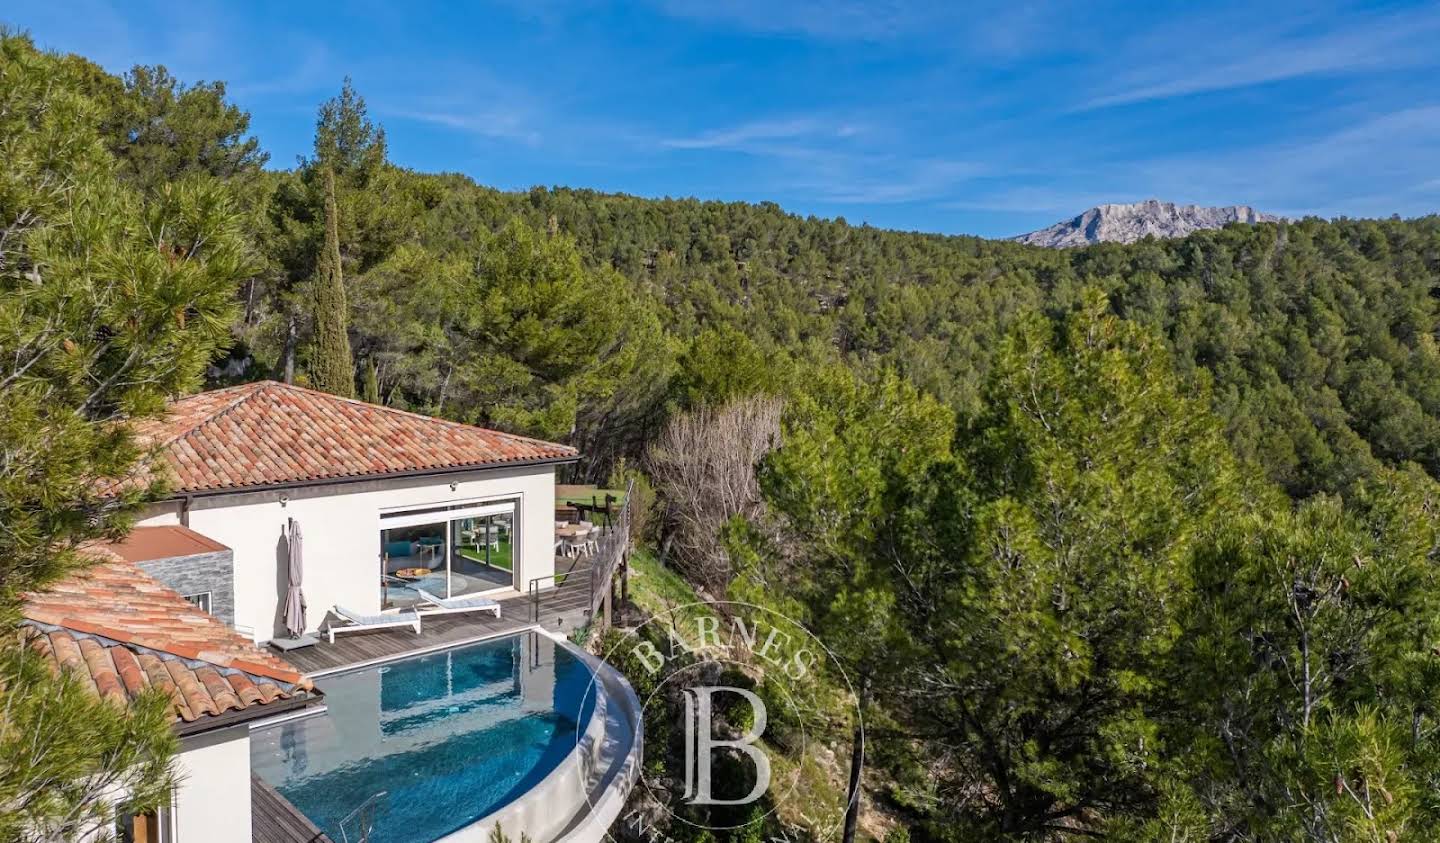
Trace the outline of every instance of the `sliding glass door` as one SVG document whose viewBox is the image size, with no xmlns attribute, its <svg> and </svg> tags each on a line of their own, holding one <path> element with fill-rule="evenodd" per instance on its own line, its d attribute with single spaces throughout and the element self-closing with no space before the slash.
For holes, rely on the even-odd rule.
<svg viewBox="0 0 1440 843">
<path fill-rule="evenodd" d="M 382 608 L 389 609 L 414 607 L 433 597 L 446 598 L 515 587 L 518 547 L 516 530 L 518 501 L 492 503 L 447 505 L 381 515 L 381 574 Z"/>
<path fill-rule="evenodd" d="M 446 598 L 449 575 L 449 557 L 446 540 L 448 521 L 439 521 L 428 524 L 413 525 L 381 530 L 382 570 L 381 574 L 382 608 L 410 608 L 423 601 L 424 593 Z"/>
<path fill-rule="evenodd" d="M 507 512 L 456 519 L 450 522 L 452 547 L 451 594 L 476 593 L 499 587 L 512 587 L 514 580 L 514 508 Z"/>
</svg>

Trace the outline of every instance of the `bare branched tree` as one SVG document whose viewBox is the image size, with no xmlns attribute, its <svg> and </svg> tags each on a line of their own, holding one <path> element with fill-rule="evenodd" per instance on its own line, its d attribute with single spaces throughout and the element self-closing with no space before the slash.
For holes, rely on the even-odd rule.
<svg viewBox="0 0 1440 843">
<path fill-rule="evenodd" d="M 657 493 L 662 555 L 691 580 L 713 592 L 721 593 L 733 574 L 731 563 L 719 537 L 723 528 L 734 516 L 758 517 L 762 506 L 755 468 L 762 457 L 778 444 L 783 402 L 775 397 L 759 395 L 734 400 L 718 408 L 704 407 L 673 419 L 648 451 L 646 462 Z"/>
</svg>

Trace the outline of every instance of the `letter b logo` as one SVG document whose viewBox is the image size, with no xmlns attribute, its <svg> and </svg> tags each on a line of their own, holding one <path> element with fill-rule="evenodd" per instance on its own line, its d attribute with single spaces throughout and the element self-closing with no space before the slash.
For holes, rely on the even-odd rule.
<svg viewBox="0 0 1440 843">
<path fill-rule="evenodd" d="M 685 723 L 685 792 L 683 796 L 691 805 L 740 805 L 752 803 L 768 790 L 771 777 L 770 763 L 765 753 L 754 744 L 764 732 L 767 723 L 766 708 L 762 700 L 750 690 L 727 686 L 698 686 L 684 689 Z M 749 756 L 756 769 L 756 783 L 743 798 L 731 800 L 714 798 L 712 791 L 711 757 L 716 748 L 731 748 Z M 718 740 L 713 736 L 712 699 L 717 691 L 734 693 L 744 698 L 752 708 L 754 716 L 752 727 L 737 740 Z"/>
</svg>

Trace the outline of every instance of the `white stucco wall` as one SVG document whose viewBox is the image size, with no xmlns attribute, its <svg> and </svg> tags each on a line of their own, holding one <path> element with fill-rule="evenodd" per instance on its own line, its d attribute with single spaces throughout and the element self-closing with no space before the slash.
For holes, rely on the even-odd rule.
<svg viewBox="0 0 1440 843">
<path fill-rule="evenodd" d="M 399 478 L 193 498 L 188 515 L 188 526 L 234 550 L 236 625 L 253 630 L 257 642 L 284 634 L 280 613 L 285 586 L 282 536 L 288 517 L 300 522 L 304 538 L 305 576 L 303 586 L 308 605 L 307 626 L 312 632 L 321 626 L 330 607 L 337 604 L 362 613 L 380 612 L 380 512 L 456 503 L 513 498 L 519 500 L 517 523 L 520 544 L 516 581 L 523 590 L 531 579 L 554 574 L 554 466 L 537 466 L 486 470 L 420 478 Z M 143 525 L 180 523 L 180 507 L 176 501 L 153 506 L 139 522 Z"/>
<path fill-rule="evenodd" d="M 248 727 L 242 725 L 184 739 L 176 761 L 178 784 L 174 801 L 174 826 L 177 843 L 249 843 L 251 839 L 250 758 Z"/>
</svg>

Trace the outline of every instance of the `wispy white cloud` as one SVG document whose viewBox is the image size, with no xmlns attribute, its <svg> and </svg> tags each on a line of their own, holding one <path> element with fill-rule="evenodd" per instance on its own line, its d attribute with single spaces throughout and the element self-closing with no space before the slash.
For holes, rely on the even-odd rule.
<svg viewBox="0 0 1440 843">
<path fill-rule="evenodd" d="M 1394 213 L 1410 215 L 1435 212 L 1440 179 L 1424 180 L 1416 176 L 1432 174 L 1440 157 L 1440 103 L 1420 104 L 1358 119 L 1354 123 L 1299 137 L 1262 140 L 1242 148 L 1229 147 L 1158 156 L 1096 155 L 1081 169 L 1062 167 L 1035 173 L 1003 172 L 1000 178 L 982 178 L 961 186 L 935 205 L 948 210 L 1014 215 L 1033 219 L 1030 228 L 1070 217 L 1085 209 L 1105 202 L 1130 202 L 1150 198 L 1204 205 L 1248 204 L 1279 216 L 1384 216 Z"/>
<path fill-rule="evenodd" d="M 989 166 L 977 161 L 932 157 L 914 157 L 887 153 L 861 152 L 851 153 L 807 148 L 787 149 L 785 165 L 774 177 L 776 188 L 808 200 L 837 204 L 883 205 L 932 201 L 952 196 L 959 185 L 993 171 Z"/>
<path fill-rule="evenodd" d="M 742 150 L 759 141 L 789 140 L 817 133 L 821 129 L 817 121 L 809 118 L 796 118 L 786 120 L 751 122 L 727 128 L 709 130 L 692 136 L 663 139 L 660 143 L 663 147 L 675 149 L 713 149 Z"/>
<path fill-rule="evenodd" d="M 1247 147 L 1127 160 L 1097 161 L 1086 181 L 1107 187 L 1113 196 L 1151 196 L 1206 205 L 1249 204 L 1262 210 L 1287 216 L 1386 215 L 1393 213 L 1418 213 L 1428 211 L 1417 198 L 1425 195 L 1416 189 L 1417 173 L 1431 174 L 1440 158 L 1440 104 L 1423 104 L 1375 115 L 1346 126 L 1300 138 L 1270 140 Z"/>
<path fill-rule="evenodd" d="M 938 160 L 916 162 L 879 175 L 866 174 L 854 171 L 832 182 L 809 185 L 812 198 L 831 203 L 869 205 L 899 204 L 931 201 L 953 195 L 958 185 L 984 172 L 984 168 L 971 162 Z"/>
<path fill-rule="evenodd" d="M 777 147 L 775 143 L 802 140 L 814 141 L 842 141 L 859 137 L 866 133 L 866 126 L 853 122 L 837 122 L 804 116 L 782 119 L 747 122 L 728 127 L 707 130 L 689 136 L 665 138 L 659 141 L 661 147 L 680 150 L 721 150 L 751 152 L 763 154 L 783 154 L 783 149 Z"/>
<path fill-rule="evenodd" d="M 232 98 L 255 114 L 257 131 L 281 164 L 309 148 L 314 109 L 349 73 L 389 131 L 397 161 L 426 170 L 461 169 L 508 186 L 560 182 L 647 193 L 773 199 L 800 212 L 840 213 L 885 224 L 1004 233 L 1047 224 L 1101 202 L 1156 198 L 1204 204 L 1245 203 L 1283 214 L 1411 214 L 1434 210 L 1440 193 L 1440 94 L 1432 89 L 1440 64 L 1440 7 L 1431 0 L 1392 0 L 1365 8 L 1356 0 L 1280 0 L 1291 8 L 1224 0 L 1189 7 L 1047 0 L 978 0 L 978 5 L 921 0 L 646 0 L 647 9 L 562 0 L 506 0 L 478 15 L 438 13 L 423 21 L 388 8 L 341 22 L 277 9 L 243 14 L 216 4 L 198 16 L 177 0 L 77 0 L 65 10 L 45 0 L 10 0 L 2 17 L 32 28 L 41 42 L 98 58 L 115 71 L 137 62 L 163 62 L 184 79 L 228 79 Z M 646 103 L 674 101 L 679 91 L 700 107 L 655 111 Z"/>
<path fill-rule="evenodd" d="M 827 41 L 883 43 L 902 40 L 936 42 L 963 48 L 967 58 L 1012 58 L 1056 45 L 1067 28 L 1079 21 L 1077 5 L 1056 0 L 973 0 L 963 3 L 936 2 L 932 0 L 651 0 L 660 11 L 669 16 L 764 35 L 797 36 Z"/>
<path fill-rule="evenodd" d="M 528 116 L 523 114 L 485 109 L 443 111 L 431 110 L 387 109 L 383 110 L 381 114 L 404 120 L 412 120 L 462 131 L 469 134 L 487 138 L 517 141 L 533 146 L 539 144 L 543 138 L 542 132 L 528 122 Z"/>
<path fill-rule="evenodd" d="M 373 112 L 390 121 L 409 121 L 451 130 L 478 138 L 535 147 L 572 130 L 562 110 L 554 108 L 554 97 L 535 90 L 533 81 L 507 67 L 487 65 L 467 57 L 436 57 L 408 62 L 392 62 L 368 69 L 376 82 L 374 93 L 369 95 Z"/>
<path fill-rule="evenodd" d="M 1193 22 L 1189 28 L 1170 26 L 1150 34 L 1138 50 L 1117 50 L 1114 59 L 1140 69 L 1121 74 L 1117 83 L 1081 103 L 1075 110 L 1082 111 L 1247 87 L 1314 76 L 1330 76 L 1436 64 L 1440 57 L 1435 45 L 1440 35 L 1440 13 L 1411 13 L 1370 18 L 1352 17 L 1341 27 L 1315 27 L 1302 18 L 1285 27 L 1247 25 L 1242 19 L 1230 18 L 1221 21 Z"/>
<path fill-rule="evenodd" d="M 289 43 L 286 54 L 291 57 L 291 63 L 266 68 L 268 74 L 239 78 L 230 88 L 230 94 L 240 100 L 271 94 L 291 95 L 312 93 L 318 90 L 333 88 L 337 91 L 345 74 L 327 45 L 314 39 L 286 38 Z"/>
<path fill-rule="evenodd" d="M 792 33 L 827 39 L 846 40 L 885 40 L 913 30 L 923 22 L 941 15 L 945 5 L 899 0 L 795 0 L 789 3 L 772 0 L 657 0 L 661 10 L 672 16 L 729 25 L 753 32 L 770 33 Z"/>
<path fill-rule="evenodd" d="M 663 148 L 701 153 L 719 151 L 743 153 L 764 162 L 762 174 L 767 191 L 833 204 L 890 204 L 921 201 L 943 196 L 955 185 L 986 171 L 978 162 L 923 155 L 913 156 L 896 152 L 890 138 L 878 139 L 868 123 L 799 115 L 791 118 L 750 122 L 660 141 Z"/>
<path fill-rule="evenodd" d="M 941 202 L 940 207 L 951 210 L 993 212 L 1008 214 L 1039 215 L 1053 216 L 1056 220 L 1072 217 L 1081 211 L 1106 202 L 1138 201 L 1144 197 L 1128 197 L 1123 194 L 1092 190 L 1069 190 L 1040 186 L 999 187 L 974 191 L 962 197 Z"/>
</svg>

